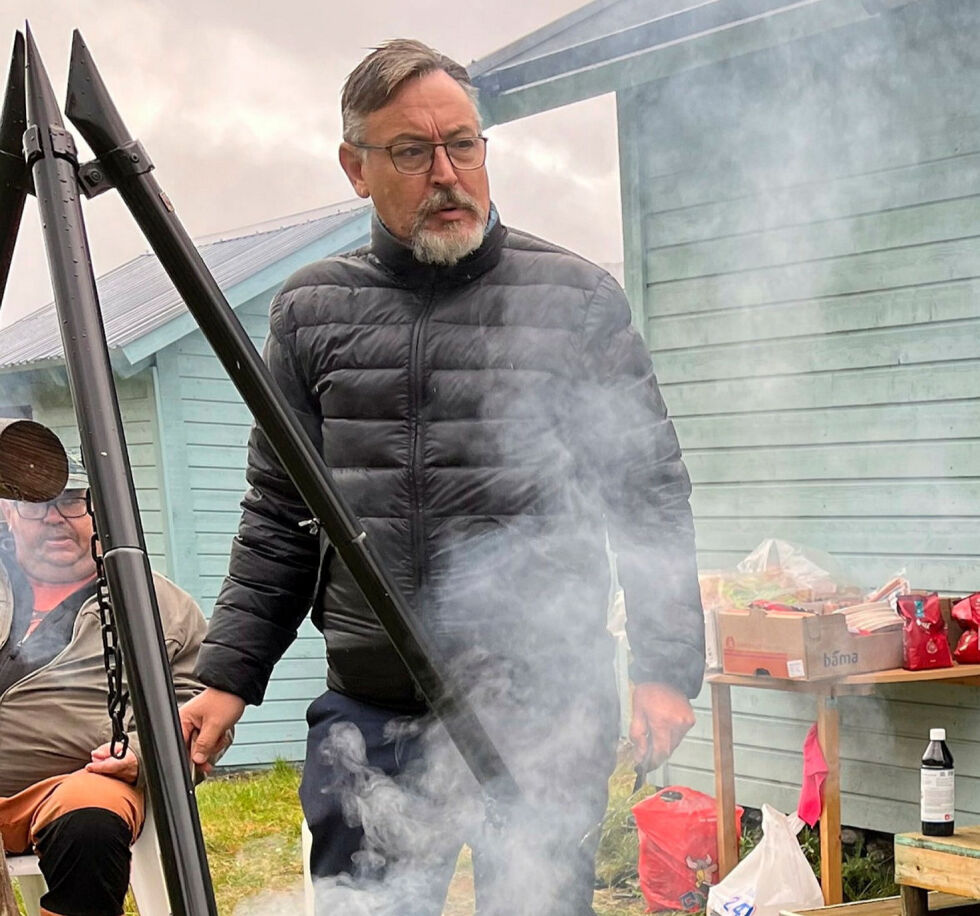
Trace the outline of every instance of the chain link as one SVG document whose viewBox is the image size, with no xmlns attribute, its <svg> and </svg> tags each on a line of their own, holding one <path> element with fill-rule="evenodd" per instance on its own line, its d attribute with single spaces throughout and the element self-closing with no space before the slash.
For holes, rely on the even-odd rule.
<svg viewBox="0 0 980 916">
<path fill-rule="evenodd" d="M 112 728 L 110 755 L 116 759 L 121 759 L 127 754 L 129 739 L 125 726 L 125 716 L 129 697 L 123 683 L 123 659 L 115 623 L 115 615 L 111 604 L 103 559 L 99 550 L 99 540 L 96 519 L 89 490 L 87 496 L 86 505 L 93 524 L 93 534 L 91 540 L 91 552 L 97 571 L 96 596 L 100 617 L 104 664 L 107 680 L 107 708 Z"/>
</svg>

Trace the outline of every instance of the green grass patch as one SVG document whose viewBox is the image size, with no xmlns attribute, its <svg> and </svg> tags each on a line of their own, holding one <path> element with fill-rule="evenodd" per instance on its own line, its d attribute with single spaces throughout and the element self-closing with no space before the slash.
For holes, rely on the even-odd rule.
<svg viewBox="0 0 980 916">
<path fill-rule="evenodd" d="M 265 891 L 288 890 L 302 877 L 300 829 L 302 816 L 297 794 L 300 776 L 296 769 L 281 761 L 266 771 L 209 779 L 197 789 L 198 804 L 219 914 L 230 914 L 237 902 Z"/>
</svg>

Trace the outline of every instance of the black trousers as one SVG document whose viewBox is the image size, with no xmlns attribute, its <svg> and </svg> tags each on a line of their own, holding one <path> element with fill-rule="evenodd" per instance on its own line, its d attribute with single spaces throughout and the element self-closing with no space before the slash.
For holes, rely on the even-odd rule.
<svg viewBox="0 0 980 916">
<path fill-rule="evenodd" d="M 448 743 L 440 728 L 425 717 L 414 719 L 329 690 L 312 703 L 307 714 L 309 729 L 306 762 L 300 792 L 303 810 L 313 838 L 311 862 L 320 913 L 349 912 L 404 916 L 439 916 L 462 843 L 472 848 L 477 909 L 480 916 L 577 916 L 593 913 L 594 860 L 599 831 L 590 831 L 604 816 L 618 733 L 618 699 L 610 676 L 602 689 L 563 698 L 565 709 L 510 710 L 511 722 L 494 721 L 494 738 L 507 758 L 521 761 L 515 773 L 530 804 L 514 813 L 501 831 L 483 824 L 481 794 Z M 439 765 L 452 757 L 457 761 L 451 778 L 440 776 Z M 512 735 L 522 736 L 513 755 L 505 753 Z M 567 735 L 559 725 L 575 710 Z"/>
<path fill-rule="evenodd" d="M 86 808 L 68 812 L 42 828 L 37 834 L 37 846 L 40 857 L 40 866 L 49 890 L 40 898 L 42 908 L 67 916 L 115 916 L 122 913 L 130 875 L 132 835 L 129 826 L 116 813 L 96 808 Z"/>
</svg>

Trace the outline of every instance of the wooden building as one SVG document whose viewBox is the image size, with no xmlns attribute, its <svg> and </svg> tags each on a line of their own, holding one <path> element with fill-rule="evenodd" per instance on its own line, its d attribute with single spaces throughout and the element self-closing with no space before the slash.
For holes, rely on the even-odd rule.
<svg viewBox="0 0 980 916">
<path fill-rule="evenodd" d="M 914 587 L 960 593 L 980 590 L 980 43 L 980 3 L 972 0 L 597 0 L 473 65 L 487 123 L 518 119 L 599 94 L 616 93 L 626 284 L 636 323 L 645 336 L 694 481 L 693 499 L 701 569 L 729 568 L 766 537 L 779 537 L 831 551 L 870 587 L 905 569 Z M 930 726 L 946 726 L 958 765 L 958 820 L 980 818 L 980 696 L 973 688 L 884 689 L 876 697 L 843 699 L 843 823 L 895 831 L 918 823 L 918 761 Z M 801 773 L 800 747 L 814 714 L 811 701 L 770 691 L 735 691 L 736 773 L 739 802 L 795 808 Z M 670 763 L 666 779 L 713 792 L 710 714 L 705 693 L 697 726 Z"/>
<path fill-rule="evenodd" d="M 227 568 L 230 545 L 240 517 L 239 504 L 245 489 L 245 453 L 252 417 L 154 255 L 146 253 L 99 278 L 98 286 L 111 358 L 151 565 L 191 593 L 209 616 Z M 292 272 L 311 261 L 365 244 L 369 234 L 370 208 L 355 200 L 198 241 L 199 251 L 258 349 L 262 347 L 268 328 L 268 310 L 274 292 Z M 57 317 L 52 304 L 0 330 L 0 416 L 29 416 L 53 428 L 69 447 L 78 447 L 78 434 L 65 370 Z M 263 706 L 248 709 L 224 765 L 269 764 L 278 757 L 300 761 L 305 755 L 305 708 L 325 687 L 325 656 L 322 638 L 307 620 L 299 638 L 276 669 Z"/>
</svg>

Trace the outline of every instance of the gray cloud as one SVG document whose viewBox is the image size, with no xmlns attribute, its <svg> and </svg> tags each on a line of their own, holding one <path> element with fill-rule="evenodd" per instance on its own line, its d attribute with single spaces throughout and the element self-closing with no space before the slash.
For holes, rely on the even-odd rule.
<svg viewBox="0 0 980 916">
<path fill-rule="evenodd" d="M 131 132 L 142 140 L 157 166 L 157 178 L 173 200 L 188 231 L 196 237 L 297 212 L 353 196 L 335 158 L 340 132 L 338 96 L 344 78 L 371 45 L 400 34 L 419 37 L 462 61 L 473 61 L 582 5 L 578 0 L 475 0 L 456 8 L 431 0 L 407 4 L 393 0 L 374 0 L 338 10 L 339 5 L 288 0 L 274 4 L 225 0 L 196 3 L 185 0 L 105 0 L 50 0 L 42 5 L 22 0 L 6 0 L 0 15 L 0 47 L 4 56 L 27 15 L 59 98 L 63 96 L 72 27 L 80 28 Z M 614 103 L 610 96 L 490 129 L 490 186 L 505 222 L 543 236 L 603 263 L 622 260 Z M 51 293 L 33 200 L 29 201 L 0 318 L 2 326 L 51 300 Z M 84 207 L 97 275 L 146 250 L 146 245 L 116 196 L 104 195 Z"/>
</svg>

